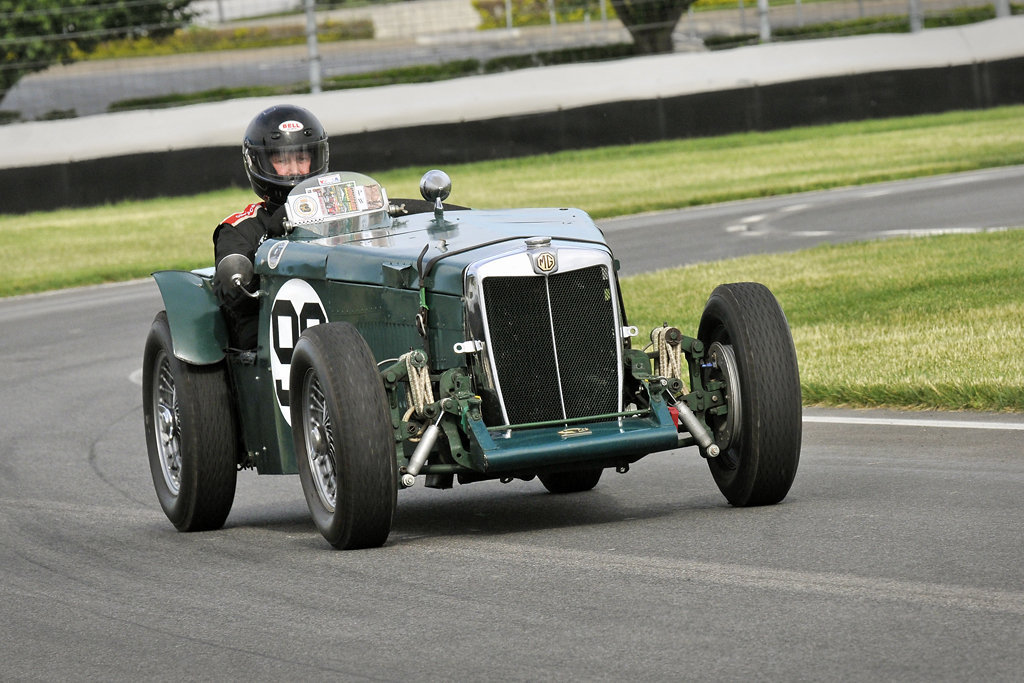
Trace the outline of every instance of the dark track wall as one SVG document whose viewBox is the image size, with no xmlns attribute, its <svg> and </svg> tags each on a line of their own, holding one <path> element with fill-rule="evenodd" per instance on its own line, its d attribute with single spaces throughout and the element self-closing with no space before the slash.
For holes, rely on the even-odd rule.
<svg viewBox="0 0 1024 683">
<path fill-rule="evenodd" d="M 650 100 L 623 101 L 544 113 L 456 123 L 429 125 L 338 136 L 331 138 L 331 168 L 369 172 L 414 165 L 431 166 L 613 145 L 751 131 L 766 131 L 798 126 L 969 109 L 1024 103 L 1024 57 L 1001 61 L 930 69 L 895 71 L 807 80 Z M 82 207 L 121 200 L 184 195 L 233 186 L 247 187 L 239 145 L 147 153 L 34 167 L 0 169 L 0 213 L 22 213 L 45 207 Z"/>
</svg>

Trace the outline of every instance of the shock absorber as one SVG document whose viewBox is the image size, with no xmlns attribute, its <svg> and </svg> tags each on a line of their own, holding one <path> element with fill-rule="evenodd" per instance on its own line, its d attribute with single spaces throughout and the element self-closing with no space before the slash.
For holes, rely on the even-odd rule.
<svg viewBox="0 0 1024 683">
<path fill-rule="evenodd" d="M 680 400 L 675 404 L 680 419 L 686 428 L 694 438 L 700 447 L 704 449 L 708 456 L 713 458 L 718 456 L 720 452 L 718 445 L 714 443 L 711 435 L 685 402 Z"/>
<path fill-rule="evenodd" d="M 439 425 L 445 414 L 442 409 L 436 421 L 425 429 L 411 457 L 402 480 L 403 487 L 408 488 L 414 486 L 415 478 L 423 467 L 441 432 Z"/>
</svg>

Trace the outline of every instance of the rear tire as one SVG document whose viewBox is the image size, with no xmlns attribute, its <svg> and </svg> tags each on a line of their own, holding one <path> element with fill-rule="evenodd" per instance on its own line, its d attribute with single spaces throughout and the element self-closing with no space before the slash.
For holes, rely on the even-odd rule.
<svg viewBox="0 0 1024 683">
<path fill-rule="evenodd" d="M 589 491 L 597 485 L 603 473 L 603 468 L 571 471 L 540 475 L 539 478 L 541 482 L 550 493 L 559 494 Z"/>
<path fill-rule="evenodd" d="M 143 380 L 144 419 L 151 472 L 160 504 L 168 518 L 180 532 L 219 529 L 224 523 L 232 506 L 237 476 L 236 459 L 237 433 L 230 389 L 224 363 L 202 366 L 185 363 L 175 357 L 166 312 L 161 311 L 153 322 L 144 351 Z"/>
<path fill-rule="evenodd" d="M 329 323 L 307 328 L 295 345 L 290 370 L 291 420 L 296 457 L 304 494 L 315 524 L 326 540 L 339 550 L 382 546 L 389 536 L 397 503 L 397 466 L 394 437 L 386 393 L 371 351 L 359 332 L 350 323 Z"/>
<path fill-rule="evenodd" d="M 736 283 L 719 285 L 708 300 L 699 327 L 698 336 L 707 350 L 716 342 L 731 349 L 734 356 L 740 396 L 738 434 L 732 434 L 728 445 L 717 458 L 708 458 L 709 467 L 719 488 L 732 505 L 742 507 L 777 503 L 787 495 L 797 471 L 802 439 L 802 405 L 797 358 L 788 322 L 776 299 L 765 286 L 755 283 Z"/>
</svg>

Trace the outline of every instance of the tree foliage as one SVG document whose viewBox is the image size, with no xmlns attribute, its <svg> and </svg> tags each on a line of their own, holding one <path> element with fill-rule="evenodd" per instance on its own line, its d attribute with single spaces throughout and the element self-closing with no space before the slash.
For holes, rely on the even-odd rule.
<svg viewBox="0 0 1024 683">
<path fill-rule="evenodd" d="M 73 47 L 87 52 L 102 40 L 129 35 L 167 35 L 192 17 L 188 7 L 192 0 L 0 0 L 0 92 L 8 90 L 25 74 L 45 69 L 52 64 L 70 62 Z"/>
<path fill-rule="evenodd" d="M 104 6 L 96 11 L 100 15 L 103 28 L 109 31 L 119 30 L 115 35 L 122 37 L 127 34 L 146 35 L 157 37 L 168 35 L 188 21 L 194 14 L 187 8 L 193 0 L 147 0 L 139 1 L 123 0 L 113 3 L 108 0 L 86 0 L 83 4 L 87 6 Z"/>
<path fill-rule="evenodd" d="M 639 54 L 648 54 L 667 53 L 673 51 L 672 33 L 682 14 L 695 0 L 609 0 L 618 16 L 633 38 L 636 49 Z"/>
</svg>

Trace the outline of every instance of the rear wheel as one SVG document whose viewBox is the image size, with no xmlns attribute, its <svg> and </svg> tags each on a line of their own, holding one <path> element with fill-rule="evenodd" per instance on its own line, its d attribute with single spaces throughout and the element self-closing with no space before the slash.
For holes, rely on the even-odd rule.
<svg viewBox="0 0 1024 683">
<path fill-rule="evenodd" d="M 720 284 L 709 298 L 700 322 L 698 337 L 704 344 L 711 367 L 705 370 L 705 380 L 724 381 L 729 410 L 725 416 L 709 416 L 708 422 L 721 449 L 719 457 L 707 459 L 718 487 L 733 506 L 751 506 L 778 503 L 788 494 L 798 467 L 802 433 L 802 409 L 797 357 L 788 323 L 776 299 L 765 286 L 755 283 Z"/>
<path fill-rule="evenodd" d="M 160 504 L 169 519 L 179 531 L 199 531 L 221 528 L 233 504 L 237 475 L 236 460 L 237 439 L 231 392 L 223 363 L 205 366 L 190 365 L 175 358 L 166 313 L 160 312 L 154 321 L 145 346 L 143 373 L 143 402 L 147 444 L 152 475 Z"/>
<path fill-rule="evenodd" d="M 539 475 L 539 479 L 548 491 L 555 494 L 570 493 L 588 491 L 594 488 L 600 480 L 603 472 L 601 468 L 582 470 Z"/>
<path fill-rule="evenodd" d="M 397 501 L 397 467 L 394 438 L 385 390 L 369 347 L 353 325 L 346 323 L 329 323 L 308 328 L 295 345 L 290 370 L 291 420 L 296 457 L 305 498 L 316 525 L 326 540 L 340 550 L 381 546 L 389 536 Z"/>
</svg>

